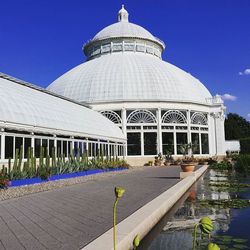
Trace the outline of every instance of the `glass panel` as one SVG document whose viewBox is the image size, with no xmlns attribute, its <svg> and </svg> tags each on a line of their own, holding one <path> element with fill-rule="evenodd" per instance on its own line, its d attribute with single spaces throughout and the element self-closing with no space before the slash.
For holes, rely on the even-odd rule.
<svg viewBox="0 0 250 250">
<path fill-rule="evenodd" d="M 113 156 L 113 148 L 111 143 L 109 146 L 109 150 L 110 156 Z"/>
<path fill-rule="evenodd" d="M 66 158 L 67 156 L 67 141 L 63 141 L 63 153 Z"/>
<path fill-rule="evenodd" d="M 139 133 L 127 133 L 127 139 L 128 137 L 127 146 L 128 155 L 141 155 L 141 134 Z"/>
<path fill-rule="evenodd" d="M 86 142 L 83 142 L 83 154 L 86 154 L 87 147 L 86 149 L 87 145 Z"/>
<path fill-rule="evenodd" d="M 168 154 L 166 153 L 174 154 L 174 134 L 169 132 L 163 132 L 162 135 L 163 152 L 164 155 Z"/>
<path fill-rule="evenodd" d="M 39 157 L 40 155 L 41 140 L 41 139 L 36 138 L 35 141 L 35 157 Z"/>
<path fill-rule="evenodd" d="M 208 134 L 201 134 L 202 151 L 202 154 L 209 154 L 209 143 Z"/>
<path fill-rule="evenodd" d="M 104 145 L 102 144 L 100 144 L 100 156 L 104 156 Z"/>
<path fill-rule="evenodd" d="M 44 149 L 44 155 L 47 155 L 49 153 L 47 152 L 48 140 L 46 139 L 42 139 L 42 146 Z"/>
<path fill-rule="evenodd" d="M 74 144 L 74 156 L 77 156 L 78 148 L 78 142 L 75 141 Z"/>
<path fill-rule="evenodd" d="M 13 158 L 13 137 L 11 136 L 6 136 L 5 139 L 5 159 L 12 158 Z"/>
<path fill-rule="evenodd" d="M 182 153 L 180 149 L 181 145 L 187 144 L 187 133 L 176 133 L 177 147 L 177 154 L 182 154 Z"/>
<path fill-rule="evenodd" d="M 91 158 L 92 154 L 92 147 L 91 143 L 88 143 L 88 154 Z"/>
<path fill-rule="evenodd" d="M 71 155 L 72 153 L 72 141 L 68 141 L 68 155 Z"/>
<path fill-rule="evenodd" d="M 92 156 L 95 157 L 96 156 L 95 143 L 90 144 L 92 145 L 91 148 Z"/>
<path fill-rule="evenodd" d="M 61 143 L 62 145 L 61 140 L 57 140 L 57 156 L 61 156 L 62 152 L 62 149 L 61 151 L 62 147 Z"/>
<path fill-rule="evenodd" d="M 54 140 L 49 140 L 49 155 L 52 156 L 52 150 L 54 147 Z"/>
<path fill-rule="evenodd" d="M 24 158 L 27 158 L 28 156 L 28 149 L 31 148 L 31 138 L 25 138 L 24 141 Z"/>
<path fill-rule="evenodd" d="M 193 154 L 200 154 L 200 147 L 199 134 L 197 133 L 191 133 L 192 149 Z"/>
<path fill-rule="evenodd" d="M 99 147 L 97 142 L 95 145 L 95 148 L 96 156 L 100 156 L 99 148 L 97 147 Z"/>
<path fill-rule="evenodd" d="M 43 148 L 47 148 L 48 140 L 46 139 L 42 139 L 42 146 Z"/>
<path fill-rule="evenodd" d="M 144 133 L 144 155 L 156 155 L 157 153 L 157 133 L 155 132 L 150 132 L 148 133 Z"/>
<path fill-rule="evenodd" d="M 23 144 L 23 138 L 21 137 L 15 137 L 15 149 L 19 149 L 20 151 L 20 149 Z"/>
</svg>

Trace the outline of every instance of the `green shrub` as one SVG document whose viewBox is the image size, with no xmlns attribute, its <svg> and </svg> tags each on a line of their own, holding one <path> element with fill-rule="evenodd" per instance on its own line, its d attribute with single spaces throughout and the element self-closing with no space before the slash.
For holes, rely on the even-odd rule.
<svg viewBox="0 0 250 250">
<path fill-rule="evenodd" d="M 235 169 L 236 171 L 245 175 L 250 175 L 250 154 L 240 154 L 237 159 L 235 165 Z"/>
<path fill-rule="evenodd" d="M 241 151 L 242 154 L 250 154 L 250 138 L 242 138 L 244 139 L 240 139 L 240 143 Z"/>
<path fill-rule="evenodd" d="M 231 170 L 232 168 L 232 164 L 229 162 L 227 161 L 223 161 L 218 163 L 213 163 L 211 166 L 210 164 L 210 168 L 218 170 Z"/>
</svg>

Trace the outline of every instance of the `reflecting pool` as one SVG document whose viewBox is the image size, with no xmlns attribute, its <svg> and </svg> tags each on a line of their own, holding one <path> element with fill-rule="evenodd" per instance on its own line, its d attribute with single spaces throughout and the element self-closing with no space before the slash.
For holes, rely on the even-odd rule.
<svg viewBox="0 0 250 250">
<path fill-rule="evenodd" d="M 207 245 L 210 241 L 216 243 L 222 249 L 250 249 L 250 178 L 244 178 L 225 172 L 217 172 L 213 170 L 209 170 L 187 193 L 183 200 L 177 204 L 177 208 L 173 208 L 169 215 L 166 216 L 145 239 L 139 249 L 160 250 L 177 250 L 192 249 L 194 225 L 203 217 L 208 216 L 214 221 L 214 228 L 211 239 L 205 238 L 199 241 L 199 245 L 194 249 L 207 249 Z"/>
</svg>

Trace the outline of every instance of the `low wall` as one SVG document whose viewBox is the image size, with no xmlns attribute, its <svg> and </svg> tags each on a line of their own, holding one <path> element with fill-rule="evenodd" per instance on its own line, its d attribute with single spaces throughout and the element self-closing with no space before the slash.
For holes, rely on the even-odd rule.
<svg viewBox="0 0 250 250">
<path fill-rule="evenodd" d="M 145 157 L 147 156 L 127 156 L 129 157 L 125 157 L 126 162 L 131 166 L 135 166 L 133 167 L 140 166 L 144 166 L 144 164 L 149 163 L 147 162 L 152 161 L 154 165 L 154 160 L 155 160 L 153 156 Z"/>
<path fill-rule="evenodd" d="M 196 181 L 207 169 L 207 166 L 204 166 L 199 169 L 192 175 L 185 178 L 141 208 L 125 219 L 117 225 L 117 239 L 116 250 L 124 250 L 133 249 L 133 241 L 136 235 L 139 235 L 140 239 L 144 238 L 151 230 L 161 219 L 172 207 L 185 193 Z M 83 250 L 95 250 L 99 249 L 106 250 L 113 250 L 113 228 L 112 228 L 82 249 Z"/>
</svg>

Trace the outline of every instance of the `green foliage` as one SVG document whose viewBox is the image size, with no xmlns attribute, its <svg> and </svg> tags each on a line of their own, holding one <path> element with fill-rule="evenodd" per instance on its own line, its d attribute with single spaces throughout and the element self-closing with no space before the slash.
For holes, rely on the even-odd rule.
<svg viewBox="0 0 250 250">
<path fill-rule="evenodd" d="M 210 168 L 218 170 L 232 170 L 232 163 L 231 163 L 227 161 L 223 161 L 218 163 L 212 163 L 214 164 L 210 165 Z"/>
<path fill-rule="evenodd" d="M 220 250 L 219 246 L 217 244 L 213 243 L 209 243 L 207 247 L 208 250 Z"/>
<path fill-rule="evenodd" d="M 200 247 L 201 243 L 205 238 L 204 236 L 208 236 L 209 239 L 213 230 L 214 229 L 212 220 L 208 217 L 204 217 L 200 219 L 199 223 L 195 224 L 194 228 L 193 237 L 193 245 L 192 250 L 195 250 L 199 245 Z M 197 239 L 198 231 L 198 227 L 200 230 L 200 239 Z"/>
<path fill-rule="evenodd" d="M 86 150 L 82 156 L 80 153 L 80 149 L 77 149 L 77 153 L 74 157 L 74 152 L 72 152 L 66 160 L 65 155 L 55 155 L 55 148 L 52 148 L 52 156 L 49 155 L 45 148 L 40 147 L 39 163 L 37 168 L 37 159 L 33 155 L 33 148 L 29 148 L 27 154 L 27 161 L 23 162 L 23 154 L 22 148 L 16 150 L 14 162 L 11 168 L 11 159 L 9 159 L 8 164 L 8 168 L 6 168 L 6 172 L 11 180 L 28 178 L 39 177 L 43 179 L 49 179 L 49 175 L 55 174 L 72 173 L 92 169 L 111 169 L 119 167 L 124 167 L 126 168 L 130 166 L 123 160 L 121 160 L 117 157 L 109 157 L 97 156 L 90 159 L 88 157 L 88 153 Z"/>
<path fill-rule="evenodd" d="M 201 206 L 210 207 L 229 208 L 234 208 L 236 209 L 250 207 L 250 201 L 245 199 L 234 199 L 230 200 L 204 200 L 200 201 L 200 204 Z"/>
<path fill-rule="evenodd" d="M 9 180 L 7 172 L 7 169 L 3 167 L 1 171 L 0 172 L 0 188 L 8 188 L 9 184 Z"/>
<path fill-rule="evenodd" d="M 250 122 L 249 122 L 244 118 L 234 113 L 229 113 L 227 116 L 226 120 L 225 118 L 225 132 L 226 140 L 231 140 L 245 138 L 250 137 Z"/>
<path fill-rule="evenodd" d="M 122 197 L 125 192 L 125 189 L 122 187 L 115 187 L 114 191 L 115 193 L 115 197 L 116 197 L 113 207 L 113 249 L 116 250 L 116 218 L 117 212 L 116 214 L 117 206 L 118 202 L 121 197 Z"/>
<path fill-rule="evenodd" d="M 235 140 L 240 140 L 241 152 L 242 153 L 250 153 L 250 122 L 245 119 L 237 114 L 233 113 L 229 113 L 225 121 L 225 134 L 226 140 L 232 140 L 237 139 Z"/>
<path fill-rule="evenodd" d="M 243 154 L 238 156 L 235 164 L 235 169 L 236 171 L 245 175 L 250 175 L 250 154 Z"/>
<path fill-rule="evenodd" d="M 136 250 L 140 243 L 140 239 L 139 235 L 136 235 L 136 236 L 133 241 L 133 246 L 134 250 Z"/>
<path fill-rule="evenodd" d="M 246 154 L 248 154 L 246 153 L 250 154 L 250 137 L 246 138 L 241 138 L 240 141 L 241 153 Z"/>
</svg>

